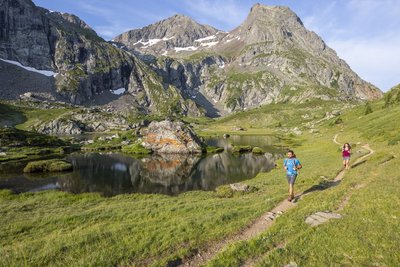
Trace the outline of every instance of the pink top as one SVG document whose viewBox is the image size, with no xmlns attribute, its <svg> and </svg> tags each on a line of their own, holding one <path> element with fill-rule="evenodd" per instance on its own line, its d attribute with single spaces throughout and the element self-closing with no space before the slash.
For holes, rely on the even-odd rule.
<svg viewBox="0 0 400 267">
<path fill-rule="evenodd" d="M 342 152 L 342 156 L 345 157 L 350 157 L 350 150 L 343 150 Z"/>
</svg>

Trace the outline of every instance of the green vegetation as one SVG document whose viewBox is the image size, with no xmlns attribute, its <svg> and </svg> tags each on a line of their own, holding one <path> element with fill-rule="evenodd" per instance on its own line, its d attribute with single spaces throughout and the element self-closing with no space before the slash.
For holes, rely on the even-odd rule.
<svg viewBox="0 0 400 267">
<path fill-rule="evenodd" d="M 46 146 L 49 147 L 61 146 L 65 146 L 67 143 L 58 138 L 53 136 L 49 136 L 37 133 L 20 130 L 12 128 L 0 128 L 0 146 L 15 147 L 27 146 L 40 147 Z"/>
<path fill-rule="evenodd" d="M 207 131 L 203 131 L 201 128 L 197 127 L 198 131 L 201 135 L 226 133 L 230 134 L 253 135 L 274 135 L 278 132 L 281 135 L 289 134 L 288 129 L 298 127 L 302 130 L 307 130 L 318 123 L 315 122 L 326 120 L 326 113 L 335 110 L 348 109 L 354 104 L 350 103 L 345 103 L 333 101 L 323 101 L 315 99 L 301 104 L 285 103 L 272 104 L 263 106 L 247 111 L 239 111 L 229 116 L 218 119 L 212 122 L 206 124 Z M 232 131 L 238 125 L 244 128 L 248 131 Z"/>
<path fill-rule="evenodd" d="M 102 139 L 102 140 L 97 139 L 92 143 L 84 145 L 81 149 L 84 151 L 96 151 L 113 150 L 117 150 L 121 149 L 122 146 L 120 141 L 119 139 L 105 140 Z"/>
<path fill-rule="evenodd" d="M 364 114 L 367 115 L 373 112 L 371 105 L 368 101 L 365 105 L 365 107 Z"/>
<path fill-rule="evenodd" d="M 400 162 L 396 156 L 399 143 L 392 146 L 387 146 L 387 139 L 397 134 L 400 129 L 400 124 L 392 123 L 394 118 L 399 115 L 400 107 L 391 108 L 389 115 L 387 111 L 377 109 L 383 105 L 385 101 L 378 101 L 370 104 L 374 110 L 373 114 L 364 115 L 364 105 L 343 114 L 343 124 L 327 127 L 326 123 L 321 126 L 322 136 L 310 138 L 295 151 L 306 165 L 315 163 L 309 161 L 310 154 L 303 154 L 312 147 L 319 150 L 315 155 L 324 158 L 329 151 L 322 148 L 320 137 L 327 140 L 334 134 L 340 132 L 339 137 L 340 142 L 355 140 L 370 144 L 376 151 L 366 162 L 348 171 L 342 181 L 338 186 L 315 192 L 305 197 L 291 210 L 276 220 L 275 224 L 267 231 L 253 239 L 231 245 L 210 262 L 207 266 L 236 266 L 251 259 L 256 262 L 255 266 L 283 266 L 293 261 L 300 266 L 324 266 L 333 264 L 355 266 L 396 266 L 400 259 L 396 251 L 400 243 L 400 227 L 397 222 L 400 212 L 394 207 L 400 203 L 396 191 L 400 183 L 393 171 Z M 304 222 L 306 217 L 316 212 L 329 210 L 341 213 L 344 217 L 339 220 L 333 220 L 314 228 Z M 320 174 L 326 176 L 323 170 Z M 319 161 L 315 157 L 313 161 Z M 356 148 L 355 153 L 360 150 Z M 324 165 L 330 164 L 326 161 Z"/>
<path fill-rule="evenodd" d="M 239 266 L 254 260 L 255 266 L 284 266 L 294 261 L 298 266 L 396 266 L 400 260 L 398 249 L 400 245 L 400 216 L 398 190 L 400 183 L 398 178 L 400 129 L 400 105 L 385 106 L 385 99 L 370 103 L 373 112 L 366 115 L 364 104 L 351 108 L 351 103 L 323 102 L 313 100 L 303 104 L 276 104 L 240 113 L 209 123 L 203 133 L 214 134 L 228 133 L 232 126 L 237 125 L 250 129 L 242 134 L 272 134 L 280 136 L 280 144 L 294 149 L 303 166 L 295 187 L 296 192 L 307 190 L 313 191 L 297 202 L 296 207 L 278 217 L 271 228 L 249 240 L 237 242 L 227 246 L 209 262 L 204 262 L 209 266 Z M 227 186 L 218 187 L 215 192 L 193 191 L 173 197 L 163 195 L 129 194 L 106 198 L 96 194 L 84 194 L 76 195 L 54 191 L 35 193 L 14 194 L 6 190 L 0 191 L 0 224 L 2 228 L 0 242 L 0 265 L 11 266 L 23 264 L 34 266 L 49 265 L 80 266 L 84 265 L 111 266 L 163 266 L 196 253 L 241 231 L 255 219 L 270 210 L 286 197 L 287 186 L 282 169 L 282 161 L 278 160 L 278 168 L 266 173 L 261 173 L 245 183 L 259 190 L 243 194 L 234 192 Z M 339 143 L 368 144 L 376 151 L 373 155 L 357 166 L 347 171 L 341 183 L 332 182 L 341 168 L 341 158 L 339 146 L 331 141 L 337 133 Z M 333 220 L 314 228 L 305 223 L 307 216 L 319 211 L 333 211 L 343 215 L 343 219 Z M 358 145 L 353 148 L 352 162 L 367 152 Z M 303 132 L 296 136 L 289 130 L 297 127 Z M 341 115 L 326 116 L 334 110 L 341 110 Z M 331 123 L 340 119 L 341 123 Z"/>
<path fill-rule="evenodd" d="M 147 155 L 152 153 L 152 151 L 151 149 L 147 149 L 144 147 L 139 143 L 134 143 L 136 144 L 133 144 L 125 146 L 122 147 L 122 152 L 129 154 L 136 154 L 143 155 Z"/>
<path fill-rule="evenodd" d="M 70 111 L 79 111 L 79 108 L 73 108 L 67 105 L 53 103 L 53 108 L 49 109 L 41 109 L 39 105 L 36 107 L 34 102 L 24 101 L 16 101 L 8 102 L 2 101 L 4 102 L 0 102 L 0 111 L 2 115 L 0 117 L 0 127 L 5 125 L 9 126 L 13 126 L 18 129 L 25 130 L 34 130 L 35 125 L 48 122 L 54 120 L 59 117 L 63 115 L 67 115 Z"/>
<path fill-rule="evenodd" d="M 26 166 L 23 171 L 26 173 L 43 172 L 60 172 L 65 171 L 72 170 L 73 166 L 72 164 L 63 160 L 51 159 L 53 160 L 44 160 L 29 162 Z"/>
<path fill-rule="evenodd" d="M 400 102 L 400 84 L 394 87 L 384 95 L 384 108 L 386 108 L 396 104 L 399 104 Z"/>
<path fill-rule="evenodd" d="M 19 160 L 28 158 L 31 159 L 36 159 L 53 154 L 58 155 L 80 148 L 75 145 L 73 145 L 56 137 L 11 128 L 0 128 L 0 145 L 2 149 L 0 156 L 0 162 Z"/>
</svg>

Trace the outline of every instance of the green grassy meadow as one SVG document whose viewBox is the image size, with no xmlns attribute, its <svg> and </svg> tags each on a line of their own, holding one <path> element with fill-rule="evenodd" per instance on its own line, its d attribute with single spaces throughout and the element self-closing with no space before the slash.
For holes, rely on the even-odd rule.
<svg viewBox="0 0 400 267">
<path fill-rule="evenodd" d="M 384 108 L 384 100 L 370 104 L 373 112 L 365 115 L 364 106 L 348 107 L 340 113 L 341 120 L 337 123 L 338 116 L 324 120 L 326 112 L 342 108 L 340 103 L 319 104 L 315 102 L 298 105 L 272 105 L 198 125 L 196 129 L 203 134 L 220 134 L 231 131 L 233 126 L 240 125 L 246 129 L 240 134 L 273 134 L 281 136 L 283 146 L 293 148 L 303 166 L 294 191 L 299 192 L 309 189 L 316 189 L 298 201 L 296 207 L 279 217 L 271 228 L 251 240 L 234 243 L 225 248 L 210 261 L 203 264 L 210 266 L 238 266 L 250 261 L 257 266 L 283 266 L 293 261 L 299 266 L 397 266 L 400 261 L 400 215 L 398 189 L 400 185 L 398 152 L 400 140 L 400 105 Z M 13 194 L 7 190 L 0 190 L 0 266 L 165 266 L 207 248 L 211 244 L 235 234 L 262 214 L 271 209 L 287 197 L 287 186 L 281 160 L 278 160 L 278 168 L 244 182 L 257 189 L 248 193 L 220 194 L 221 190 L 211 191 L 193 191 L 174 196 L 150 194 L 128 194 L 106 198 L 94 193 L 77 195 L 55 191 L 33 193 Z M 335 178 L 342 166 L 340 148 L 331 140 L 336 133 L 339 141 L 353 144 L 353 161 L 367 152 L 360 147 L 367 142 L 376 152 L 363 163 L 347 171 L 341 183 L 336 186 L 328 188 L 323 187 Z M 305 218 L 318 211 L 335 211 L 343 215 L 342 219 L 332 220 L 314 228 L 305 223 Z M 303 134 L 298 135 L 290 133 L 292 127 L 299 127 Z"/>
</svg>

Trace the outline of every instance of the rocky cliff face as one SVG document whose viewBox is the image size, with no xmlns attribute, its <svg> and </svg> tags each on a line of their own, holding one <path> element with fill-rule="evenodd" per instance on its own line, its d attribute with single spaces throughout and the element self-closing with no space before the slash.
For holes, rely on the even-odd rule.
<svg viewBox="0 0 400 267">
<path fill-rule="evenodd" d="M 236 110 L 244 110 L 266 104 L 280 102 L 303 102 L 311 98 L 318 98 L 323 100 L 336 99 L 356 99 L 363 100 L 379 98 L 382 93 L 378 88 L 364 81 L 342 60 L 338 57 L 335 51 L 328 47 L 318 35 L 306 29 L 298 16 L 287 7 L 273 7 L 256 4 L 251 10 L 247 18 L 240 26 L 228 33 L 214 32 L 191 43 L 185 43 L 186 47 L 165 46 L 159 47 L 154 43 L 147 43 L 145 49 L 132 41 L 138 42 L 139 38 L 133 39 L 118 37 L 118 42 L 141 53 L 150 53 L 158 57 L 147 61 L 154 71 L 163 77 L 164 82 L 172 84 L 179 88 L 184 95 L 190 97 L 200 105 L 206 108 L 208 115 L 214 116 L 223 115 Z M 156 27 L 154 25 L 146 27 L 147 31 Z M 202 46 L 199 41 L 204 42 Z"/>
<path fill-rule="evenodd" d="M 132 96 L 126 104 L 127 109 L 131 109 L 141 113 L 171 114 L 176 113 L 185 114 L 191 113 L 203 114 L 192 101 L 183 99 L 177 89 L 169 85 L 164 86 L 157 75 L 149 68 L 133 55 L 106 42 L 101 38 L 84 22 L 74 15 L 50 11 L 43 8 L 36 7 L 30 0 L 1 0 L 0 11 L 0 58 L 16 61 L 23 65 L 43 70 L 51 70 L 57 73 L 54 78 L 48 79 L 43 83 L 44 89 L 32 88 L 34 92 L 43 91 L 52 92 L 53 98 L 62 99 L 75 104 L 90 104 L 107 103 L 118 98 L 111 92 L 118 91 Z M 20 81 L 10 74 L 7 80 L 12 80 L 7 87 L 1 87 L 0 96 L 5 98 L 16 96 L 6 92 L 15 91 L 21 94 L 25 92 Z"/>
<path fill-rule="evenodd" d="M 41 70 L 50 70 L 55 73 L 54 77 L 44 78 L 35 76 L 34 83 L 27 85 L 27 80 L 20 77 L 33 77 L 24 70 L 18 69 L 20 76 L 13 75 L 15 67 L 6 62 L 0 62 L 0 68 L 8 70 L 0 75 L 5 81 L 0 88 L 0 98 L 14 98 L 29 91 L 48 99 L 62 100 L 76 104 L 95 105 L 107 105 L 108 109 L 125 115 L 153 113 L 163 115 L 181 114 L 195 116 L 206 114 L 213 117 L 227 114 L 233 111 L 250 109 L 264 104 L 280 102 L 304 102 L 311 98 L 328 99 L 373 99 L 381 96 L 381 91 L 363 80 L 314 33 L 307 30 L 295 13 L 288 8 L 254 5 L 246 19 L 238 28 L 226 33 L 206 25 L 201 25 L 184 15 L 177 15 L 149 26 L 121 34 L 109 43 L 100 38 L 86 23 L 74 15 L 50 11 L 36 6 L 29 0 L 0 0 L 0 58 L 14 61 Z"/>
</svg>

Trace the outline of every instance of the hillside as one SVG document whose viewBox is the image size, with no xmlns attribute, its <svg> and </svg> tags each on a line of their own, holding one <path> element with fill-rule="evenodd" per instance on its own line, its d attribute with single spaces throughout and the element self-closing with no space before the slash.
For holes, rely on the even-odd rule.
<svg viewBox="0 0 400 267">
<path fill-rule="evenodd" d="M 299 110 L 300 116 L 281 121 L 282 127 L 270 127 L 277 121 L 259 120 L 264 115 L 268 115 L 274 110 L 271 106 L 255 111 L 245 112 L 221 119 L 222 126 L 232 120 L 245 121 L 255 117 L 259 118 L 258 124 L 241 134 L 273 133 L 280 137 L 281 143 L 275 145 L 293 148 L 303 165 L 296 187 L 296 192 L 309 191 L 289 210 L 273 220 L 273 225 L 258 236 L 238 242 L 222 242 L 227 238 L 235 236 L 250 225 L 253 221 L 285 199 L 287 187 L 280 161 L 276 162 L 279 168 L 244 182 L 258 189 L 246 194 L 230 194 L 225 185 L 213 192 L 193 191 L 174 197 L 160 195 L 130 194 L 107 198 L 94 194 L 84 194 L 76 195 L 54 191 L 37 193 L 13 194 L 6 190 L 0 191 L 0 225 L 4 225 L 0 248 L 2 265 L 10 266 L 29 258 L 29 265 L 48 265 L 95 264 L 100 266 L 115 265 L 143 265 L 156 266 L 180 263 L 216 244 L 223 244 L 214 256 L 203 263 L 212 266 L 236 266 L 242 264 L 261 266 L 283 266 L 290 263 L 320 266 L 333 264 L 342 265 L 364 266 L 373 263 L 378 266 L 395 266 L 399 260 L 398 250 L 400 237 L 397 189 L 400 185 L 396 170 L 400 162 L 397 154 L 400 144 L 400 126 L 397 119 L 400 115 L 400 107 L 397 103 L 386 107 L 384 99 L 369 103 L 373 112 L 366 113 L 365 105 L 349 106 L 339 114 L 322 122 L 320 116 L 333 111 L 326 106 L 321 106 L 314 119 L 301 116 L 311 108 L 316 108 L 317 103 L 302 104 L 285 109 L 285 105 L 275 106 L 276 114 L 292 114 L 294 107 Z M 367 152 L 361 146 L 367 143 L 375 152 L 366 159 L 346 172 L 341 182 L 332 182 L 341 168 L 340 147 L 332 141 L 334 135 L 339 143 L 350 142 L 353 148 L 352 163 Z M 305 221 L 308 216 L 321 211 L 331 211 L 343 216 L 315 227 L 309 226 Z M 289 132 L 286 128 L 308 129 L 310 123 L 314 125 L 314 132 L 304 131 L 299 134 Z M 224 133 L 207 130 L 213 123 L 201 127 L 206 134 Z"/>
</svg>

